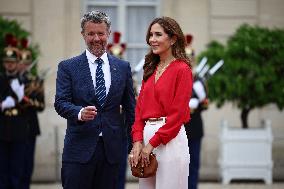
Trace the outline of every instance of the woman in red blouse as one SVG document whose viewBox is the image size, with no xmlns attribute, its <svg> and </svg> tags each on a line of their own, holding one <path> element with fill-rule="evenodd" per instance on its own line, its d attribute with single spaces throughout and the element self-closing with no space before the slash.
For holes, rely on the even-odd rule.
<svg viewBox="0 0 284 189">
<path fill-rule="evenodd" d="M 150 52 L 145 57 L 144 72 L 142 84 L 136 107 L 135 118 L 135 122 L 132 128 L 133 147 L 129 156 L 130 166 L 136 166 L 141 157 L 145 167 L 149 162 L 149 155 L 152 151 L 156 154 L 158 162 L 158 169 L 155 177 L 139 179 L 139 189 L 171 189 L 175 188 L 182 189 L 188 189 L 188 179 L 189 153 L 187 143 L 187 139 L 184 127 L 184 123 L 188 122 L 190 118 L 190 111 L 188 105 L 190 99 L 192 88 L 192 75 L 190 62 L 185 53 L 185 40 L 184 35 L 178 23 L 170 17 L 161 17 L 153 20 L 148 29 L 146 39 L 151 48 Z"/>
</svg>

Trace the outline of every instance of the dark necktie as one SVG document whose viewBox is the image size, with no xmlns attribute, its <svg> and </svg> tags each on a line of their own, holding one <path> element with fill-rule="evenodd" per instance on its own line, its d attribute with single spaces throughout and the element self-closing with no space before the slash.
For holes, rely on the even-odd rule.
<svg viewBox="0 0 284 189">
<path fill-rule="evenodd" d="M 98 58 L 94 61 L 97 63 L 96 76 L 96 86 L 95 91 L 98 102 L 100 106 L 103 106 L 104 103 L 106 98 L 106 91 L 104 75 L 102 68 L 102 66 L 103 60 L 100 58 Z"/>
</svg>

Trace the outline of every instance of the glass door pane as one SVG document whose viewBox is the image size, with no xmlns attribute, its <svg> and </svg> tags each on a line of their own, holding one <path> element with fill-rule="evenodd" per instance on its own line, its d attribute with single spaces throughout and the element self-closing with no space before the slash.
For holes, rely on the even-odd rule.
<svg viewBox="0 0 284 189">
<path fill-rule="evenodd" d="M 150 23 L 155 17 L 155 8 L 150 6 L 149 8 L 148 6 L 142 7 L 138 6 L 136 7 L 128 7 L 127 12 L 127 22 L 126 28 L 127 26 L 127 32 L 126 37 L 127 35 L 127 41 L 130 43 L 142 43 L 146 45 L 145 39 L 146 37 L 146 32 Z"/>
</svg>

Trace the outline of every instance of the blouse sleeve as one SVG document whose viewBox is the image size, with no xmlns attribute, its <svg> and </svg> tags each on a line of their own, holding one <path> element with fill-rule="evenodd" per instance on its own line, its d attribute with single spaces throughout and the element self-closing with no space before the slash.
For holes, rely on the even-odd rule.
<svg viewBox="0 0 284 189">
<path fill-rule="evenodd" d="M 133 142 L 139 141 L 143 141 L 143 132 L 145 124 L 142 118 L 141 113 L 141 109 L 140 109 L 142 101 L 143 98 L 142 98 L 144 90 L 144 81 L 142 81 L 142 84 L 135 109 L 135 120 L 134 124 L 132 128 L 132 136 Z"/>
<path fill-rule="evenodd" d="M 154 147 L 158 147 L 161 143 L 165 145 L 166 144 L 171 140 L 176 137 L 179 132 L 181 127 L 185 122 L 189 120 L 190 116 L 190 111 L 188 105 L 192 91 L 192 75 L 191 71 L 189 67 L 185 67 L 187 68 L 182 69 L 179 71 L 175 85 L 172 90 L 173 94 L 174 93 L 172 102 L 167 106 L 165 112 L 166 110 L 167 115 L 166 124 L 161 127 L 150 140 L 149 143 Z"/>
</svg>

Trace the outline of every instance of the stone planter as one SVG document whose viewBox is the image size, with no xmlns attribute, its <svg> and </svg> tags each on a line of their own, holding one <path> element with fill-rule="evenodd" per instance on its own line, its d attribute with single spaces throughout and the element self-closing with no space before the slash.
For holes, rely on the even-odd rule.
<svg viewBox="0 0 284 189">
<path fill-rule="evenodd" d="M 248 180 L 263 179 L 267 185 L 272 183 L 272 170 L 273 166 L 272 155 L 272 144 L 273 138 L 271 128 L 271 122 L 267 120 L 263 122 L 262 127 L 256 128 L 245 129 L 239 128 L 230 128 L 225 120 L 222 124 L 220 139 L 220 155 L 219 157 L 220 173 L 223 184 L 229 184 L 232 179 L 244 179 Z"/>
</svg>

